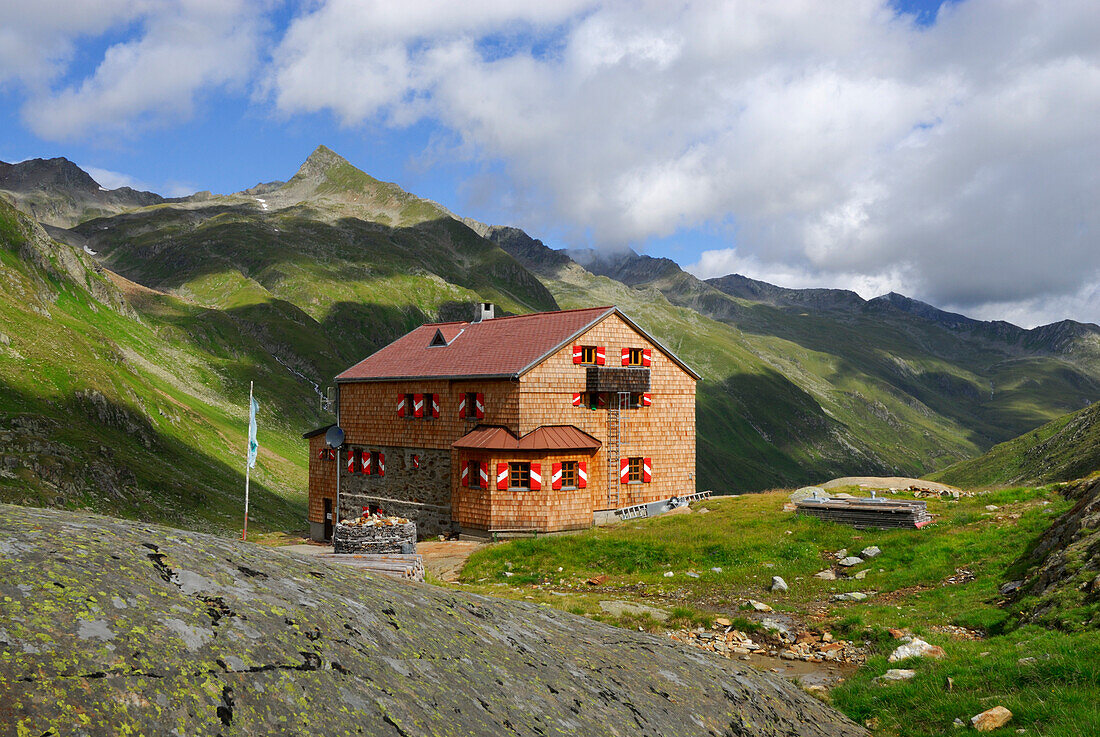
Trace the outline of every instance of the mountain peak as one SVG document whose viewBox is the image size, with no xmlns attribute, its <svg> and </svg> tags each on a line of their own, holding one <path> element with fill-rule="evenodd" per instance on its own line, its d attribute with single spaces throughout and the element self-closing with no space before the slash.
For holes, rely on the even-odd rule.
<svg viewBox="0 0 1100 737">
<path fill-rule="evenodd" d="M 317 147 L 305 160 L 291 181 L 322 181 L 332 172 L 345 168 L 363 174 L 340 155 L 322 144 Z"/>
<path fill-rule="evenodd" d="M 0 163 L 0 188 L 21 191 L 36 189 L 60 188 L 93 191 L 98 191 L 101 187 L 90 175 L 68 159 L 58 157 L 49 159 L 31 159 L 15 164 Z"/>
</svg>

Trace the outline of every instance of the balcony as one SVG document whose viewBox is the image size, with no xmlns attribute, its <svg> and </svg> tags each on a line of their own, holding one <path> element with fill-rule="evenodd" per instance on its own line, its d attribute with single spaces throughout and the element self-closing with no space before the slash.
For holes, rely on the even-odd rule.
<svg viewBox="0 0 1100 737">
<path fill-rule="evenodd" d="M 650 391 L 650 368 L 634 367 L 615 368 L 591 366 L 587 368 L 586 383 L 586 391 L 590 393 L 643 393 Z"/>
</svg>

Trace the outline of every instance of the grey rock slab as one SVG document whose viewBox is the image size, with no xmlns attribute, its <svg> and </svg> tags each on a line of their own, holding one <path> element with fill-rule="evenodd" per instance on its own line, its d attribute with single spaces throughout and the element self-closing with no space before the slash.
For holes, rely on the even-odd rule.
<svg viewBox="0 0 1100 737">
<path fill-rule="evenodd" d="M 658 621 L 667 621 L 669 614 L 664 610 L 652 606 L 625 601 L 600 601 L 599 605 L 602 610 L 612 615 L 621 617 L 625 614 L 641 615 L 648 615 Z"/>
<path fill-rule="evenodd" d="M 860 552 L 860 556 L 865 559 L 873 558 L 878 555 L 882 552 L 880 548 L 876 546 L 870 546 L 865 548 Z"/>
<path fill-rule="evenodd" d="M 838 564 L 845 567 L 849 567 L 853 566 L 858 565 L 864 562 L 862 558 L 855 556 L 848 556 L 839 560 Z"/>
<path fill-rule="evenodd" d="M 0 560 L 0 617 L 9 646 L 0 662 L 0 696 L 10 708 L 4 716 L 13 733 L 111 735 L 122 733 L 270 735 L 292 731 L 297 734 L 426 735 L 430 734 L 741 735 L 867 736 L 866 730 L 774 674 L 661 637 L 616 628 L 534 603 L 507 601 L 366 574 L 335 564 L 237 541 L 98 516 L 0 505 L 0 538 L 8 543 Z M 186 592 L 176 571 L 192 571 L 213 584 L 210 589 Z M 241 566 L 264 575 L 249 577 L 250 591 L 237 587 Z M 22 652 L 16 644 L 26 642 L 58 657 Z M 18 584 L 35 584 L 34 597 L 20 594 Z M 112 605 L 115 596 L 128 604 L 124 609 Z M 207 587 L 191 578 L 188 589 Z"/>
<path fill-rule="evenodd" d="M 778 576 L 773 576 L 770 588 L 771 592 L 787 592 L 789 589 L 788 585 L 782 577 Z"/>
<path fill-rule="evenodd" d="M 813 574 L 815 578 L 831 581 L 836 580 L 836 575 L 831 569 L 827 569 L 814 574 Z"/>
</svg>

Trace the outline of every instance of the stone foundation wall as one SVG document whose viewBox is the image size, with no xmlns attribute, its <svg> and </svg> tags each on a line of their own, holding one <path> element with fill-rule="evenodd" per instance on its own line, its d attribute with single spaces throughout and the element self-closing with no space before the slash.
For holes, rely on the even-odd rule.
<svg viewBox="0 0 1100 737">
<path fill-rule="evenodd" d="M 404 524 L 363 526 L 336 525 L 333 535 L 334 552 L 348 554 L 412 554 L 416 552 L 417 529 L 415 523 L 409 522 Z"/>
<path fill-rule="evenodd" d="M 381 507 L 385 514 L 405 517 L 414 522 L 421 537 L 449 533 L 457 529 L 451 518 L 451 496 L 450 481 L 451 471 L 450 452 L 430 448 L 350 445 L 353 451 L 379 451 L 385 454 L 386 468 L 385 476 L 347 472 L 347 445 L 340 450 L 338 462 L 340 478 L 340 519 L 360 516 L 363 507 Z M 419 467 L 414 466 L 413 455 L 419 456 Z"/>
</svg>

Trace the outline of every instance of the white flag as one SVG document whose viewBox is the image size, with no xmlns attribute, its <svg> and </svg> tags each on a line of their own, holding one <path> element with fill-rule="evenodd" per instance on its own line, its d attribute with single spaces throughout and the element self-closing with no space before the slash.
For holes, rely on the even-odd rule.
<svg viewBox="0 0 1100 737">
<path fill-rule="evenodd" d="M 251 401 L 249 420 L 249 433 L 248 456 L 247 463 L 249 468 L 254 468 L 258 452 L 257 430 L 256 415 L 258 409 L 258 401 L 253 397 Z"/>
</svg>

